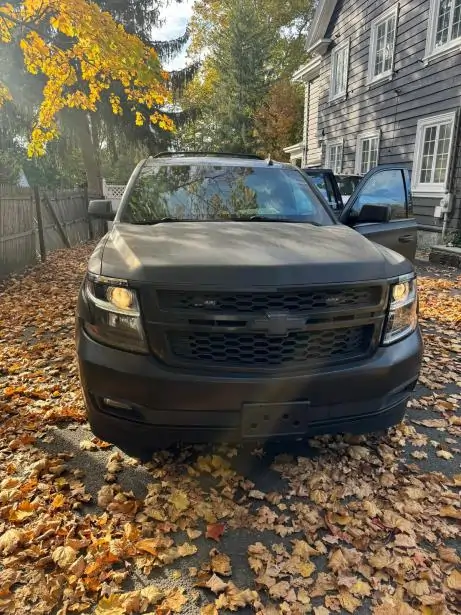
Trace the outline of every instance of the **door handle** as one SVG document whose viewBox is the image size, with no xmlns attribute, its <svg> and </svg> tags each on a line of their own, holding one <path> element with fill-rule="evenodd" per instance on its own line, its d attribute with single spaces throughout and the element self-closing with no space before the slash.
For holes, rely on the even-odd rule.
<svg viewBox="0 0 461 615">
<path fill-rule="evenodd" d="M 409 242 L 413 241 L 413 235 L 402 235 L 404 236 L 400 236 L 398 240 L 399 240 L 400 243 L 411 243 Z"/>
</svg>

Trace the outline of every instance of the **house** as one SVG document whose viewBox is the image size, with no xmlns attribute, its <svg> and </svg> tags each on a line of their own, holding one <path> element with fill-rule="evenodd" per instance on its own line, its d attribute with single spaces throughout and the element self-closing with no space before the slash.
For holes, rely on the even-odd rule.
<svg viewBox="0 0 461 615">
<path fill-rule="evenodd" d="M 364 174 L 378 163 L 409 163 L 412 168 L 412 189 L 414 213 L 422 230 L 430 231 L 432 239 L 437 242 L 442 228 L 453 234 L 461 234 L 461 135 L 460 124 L 461 86 L 461 0 L 319 0 L 307 37 L 307 56 L 310 60 L 294 74 L 293 79 L 305 83 L 304 129 L 302 142 L 286 149 L 292 161 L 304 166 L 326 166 L 338 173 Z"/>
</svg>

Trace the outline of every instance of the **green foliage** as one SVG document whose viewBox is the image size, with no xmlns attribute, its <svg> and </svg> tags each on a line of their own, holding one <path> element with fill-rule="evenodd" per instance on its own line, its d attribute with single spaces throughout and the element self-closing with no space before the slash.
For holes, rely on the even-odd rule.
<svg viewBox="0 0 461 615">
<path fill-rule="evenodd" d="M 297 0 L 282 3 L 278 0 L 196 0 L 191 27 L 191 58 L 203 60 L 202 67 L 186 90 L 182 103 L 185 108 L 194 111 L 193 118 L 177 135 L 182 147 L 254 152 L 275 153 L 277 157 L 284 155 L 282 148 L 298 138 L 303 104 L 297 89 L 290 82 L 292 73 L 305 61 L 305 31 L 312 13 L 312 5 L 309 1 Z M 281 83 L 287 92 L 276 86 Z M 270 132 L 277 127 L 275 136 Z M 287 117 L 276 118 L 281 114 Z"/>
</svg>

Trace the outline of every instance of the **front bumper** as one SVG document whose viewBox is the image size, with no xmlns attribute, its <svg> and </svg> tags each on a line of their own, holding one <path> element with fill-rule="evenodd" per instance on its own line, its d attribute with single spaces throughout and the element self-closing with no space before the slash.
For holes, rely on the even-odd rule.
<svg viewBox="0 0 461 615">
<path fill-rule="evenodd" d="M 363 433 L 384 429 L 399 422 L 405 413 L 406 403 L 416 383 L 421 365 L 423 345 L 419 329 L 404 340 L 388 347 L 380 347 L 373 357 L 350 365 L 320 370 L 301 375 L 213 374 L 198 372 L 180 373 L 161 364 L 151 356 L 136 355 L 104 346 L 90 339 L 79 324 L 77 328 L 77 347 L 81 380 L 87 403 L 89 422 L 96 436 L 123 447 L 169 445 L 178 441 L 200 442 L 238 441 L 244 438 L 289 438 L 338 432 Z M 102 401 L 107 398 L 128 405 L 131 409 L 110 407 Z"/>
</svg>

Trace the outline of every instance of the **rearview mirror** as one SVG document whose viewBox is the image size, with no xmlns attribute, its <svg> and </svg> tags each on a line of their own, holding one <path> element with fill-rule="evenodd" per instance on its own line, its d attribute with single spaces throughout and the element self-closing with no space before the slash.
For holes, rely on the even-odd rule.
<svg viewBox="0 0 461 615">
<path fill-rule="evenodd" d="M 92 200 L 89 204 L 88 212 L 89 216 L 100 219 L 112 221 L 115 217 L 115 212 L 112 211 L 112 200 Z"/>
<path fill-rule="evenodd" d="M 383 204 L 364 204 L 358 213 L 349 218 L 354 225 L 366 223 L 388 223 L 391 217 L 391 210 L 390 206 Z"/>
</svg>

